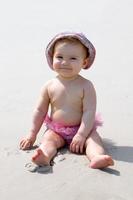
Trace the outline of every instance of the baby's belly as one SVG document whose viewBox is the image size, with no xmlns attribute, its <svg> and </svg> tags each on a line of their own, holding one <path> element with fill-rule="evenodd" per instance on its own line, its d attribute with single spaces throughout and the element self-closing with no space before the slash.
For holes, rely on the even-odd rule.
<svg viewBox="0 0 133 200">
<path fill-rule="evenodd" d="M 81 112 L 72 110 L 59 110 L 57 111 L 51 112 L 51 117 L 53 121 L 60 123 L 62 123 L 62 124 L 67 126 L 78 125 L 80 124 L 82 115 Z"/>
</svg>

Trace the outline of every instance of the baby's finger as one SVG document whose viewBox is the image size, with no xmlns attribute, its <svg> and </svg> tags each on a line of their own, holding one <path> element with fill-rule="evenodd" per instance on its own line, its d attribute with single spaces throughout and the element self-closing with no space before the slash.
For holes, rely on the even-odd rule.
<svg viewBox="0 0 133 200">
<path fill-rule="evenodd" d="M 75 152 L 78 153 L 79 153 L 80 147 L 79 145 L 75 145 Z"/>
<path fill-rule="evenodd" d="M 29 141 L 27 141 L 23 140 L 20 147 L 23 151 L 24 150 L 30 147 L 30 145 L 31 145 Z"/>
<path fill-rule="evenodd" d="M 72 152 L 75 153 L 79 153 L 79 145 L 75 143 L 73 143 L 72 146 Z"/>
<path fill-rule="evenodd" d="M 70 145 L 70 151 L 73 152 L 75 151 L 75 145 L 76 144 L 72 143 Z"/>
<path fill-rule="evenodd" d="M 26 141 L 25 146 L 24 144 L 24 149 L 29 149 L 31 145 L 31 142 L 30 141 Z"/>
<path fill-rule="evenodd" d="M 20 149 L 22 149 L 24 145 L 25 141 L 23 140 L 21 140 L 20 145 Z"/>
<path fill-rule="evenodd" d="M 70 151 L 72 151 L 72 142 L 69 147 Z"/>
<path fill-rule="evenodd" d="M 83 153 L 83 149 L 84 145 L 82 145 L 84 144 L 80 145 L 80 153 Z"/>
</svg>

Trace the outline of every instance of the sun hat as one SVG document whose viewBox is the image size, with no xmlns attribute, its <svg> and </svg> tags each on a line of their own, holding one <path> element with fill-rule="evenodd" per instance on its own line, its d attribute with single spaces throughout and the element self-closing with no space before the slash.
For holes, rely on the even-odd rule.
<svg viewBox="0 0 133 200">
<path fill-rule="evenodd" d="M 94 46 L 93 45 L 86 37 L 83 33 L 71 32 L 64 32 L 57 34 L 49 43 L 46 48 L 46 53 L 45 51 L 47 60 L 48 63 L 52 70 L 53 68 L 53 52 L 55 44 L 58 40 L 71 37 L 79 40 L 83 46 L 84 45 L 87 48 L 89 57 L 89 60 L 88 65 L 83 69 L 87 69 L 90 68 L 93 63 L 93 62 L 95 58 L 96 51 Z"/>
</svg>

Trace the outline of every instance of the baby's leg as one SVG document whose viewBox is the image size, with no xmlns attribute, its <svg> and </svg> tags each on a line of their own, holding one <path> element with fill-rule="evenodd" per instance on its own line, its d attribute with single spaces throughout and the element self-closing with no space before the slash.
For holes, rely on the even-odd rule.
<svg viewBox="0 0 133 200">
<path fill-rule="evenodd" d="M 112 160 L 111 156 L 107 155 L 105 152 L 101 138 L 97 132 L 95 131 L 94 130 L 86 141 L 86 154 L 88 158 L 90 161 L 90 167 L 93 168 L 99 169 L 104 168 L 109 166 L 114 165 L 114 161 Z"/>
<path fill-rule="evenodd" d="M 32 162 L 36 163 L 35 164 L 43 166 L 44 165 L 49 165 L 51 160 L 52 160 L 52 158 L 56 155 L 57 151 L 57 149 L 64 146 L 65 144 L 65 142 L 62 137 L 61 137 L 57 134 L 51 130 L 49 130 L 45 132 L 42 142 L 39 148 L 37 149 L 32 157 Z"/>
</svg>

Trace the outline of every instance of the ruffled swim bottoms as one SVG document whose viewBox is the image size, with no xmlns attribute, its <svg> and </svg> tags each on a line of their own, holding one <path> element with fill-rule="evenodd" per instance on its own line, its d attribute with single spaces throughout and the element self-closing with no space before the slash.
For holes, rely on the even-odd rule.
<svg viewBox="0 0 133 200">
<path fill-rule="evenodd" d="M 53 130 L 53 131 L 59 135 L 65 140 L 67 144 L 70 144 L 73 138 L 77 132 L 79 128 L 80 125 L 70 126 L 64 126 L 63 124 L 55 122 L 47 115 L 44 121 L 45 126 L 46 124 L 47 129 Z M 94 125 L 91 131 L 95 130 L 98 128 L 96 127 L 102 126 L 103 122 L 102 123 L 101 117 L 98 113 L 95 118 Z"/>
</svg>

